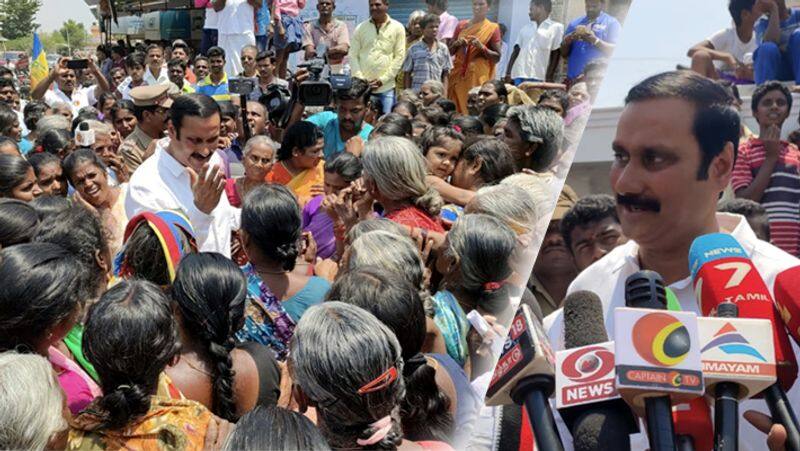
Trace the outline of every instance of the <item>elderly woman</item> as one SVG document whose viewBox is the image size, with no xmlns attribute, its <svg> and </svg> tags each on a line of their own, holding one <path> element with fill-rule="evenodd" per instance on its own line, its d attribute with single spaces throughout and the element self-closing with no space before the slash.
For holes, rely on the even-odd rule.
<svg viewBox="0 0 800 451">
<path fill-rule="evenodd" d="M 72 421 L 68 441 L 68 449 L 106 449 L 110 448 L 141 449 L 161 449 L 180 442 L 188 449 L 203 448 L 210 423 L 217 421 L 206 407 L 194 401 L 164 397 L 157 394 L 160 375 L 180 350 L 173 308 L 169 299 L 158 286 L 146 281 L 123 281 L 109 290 L 89 310 L 85 328 L 83 348 L 88 359 L 97 371 L 103 394 L 93 400 L 92 404 Z"/>
<path fill-rule="evenodd" d="M 30 163 L 20 156 L 0 154 L 0 197 L 5 198 L 12 198 L 27 202 L 41 195 L 42 191 L 38 184 L 38 181 L 33 167 Z"/>
<path fill-rule="evenodd" d="M 419 98 L 422 102 L 424 106 L 431 106 L 439 99 L 444 97 L 444 86 L 440 80 L 427 80 L 421 87 L 419 93 Z"/>
<path fill-rule="evenodd" d="M 400 415 L 400 408 L 406 392 L 405 382 L 402 376 L 405 365 L 399 343 L 393 332 L 370 313 L 358 307 L 338 302 L 327 302 L 309 310 L 299 324 L 291 344 L 289 368 L 300 403 L 300 410 L 305 411 L 310 404 L 316 407 L 319 428 L 333 449 L 403 449 L 407 448 L 444 449 L 441 442 L 411 442 L 404 438 Z"/>
<path fill-rule="evenodd" d="M 263 184 L 268 173 L 272 170 L 278 145 L 268 137 L 259 135 L 252 138 L 246 143 L 243 152 L 243 156 L 244 176 L 235 178 L 228 178 L 226 181 L 225 192 L 231 205 L 235 207 L 241 207 L 242 199 L 254 188 Z"/>
<path fill-rule="evenodd" d="M 93 151 L 101 158 L 106 167 L 106 171 L 108 175 L 109 184 L 115 186 L 128 181 L 129 176 L 127 168 L 122 157 L 118 152 L 118 144 L 115 140 L 115 129 L 109 124 L 94 120 L 85 121 L 90 130 L 94 132 L 94 141 L 90 146 Z"/>
<path fill-rule="evenodd" d="M 63 414 L 64 396 L 51 366 L 46 359 L 40 356 L 7 351 L 0 354 L 0 403 L 3 407 L 3 415 L 0 415 L 0 449 L 64 449 L 66 445 L 65 441 L 68 424 Z"/>
<path fill-rule="evenodd" d="M 406 226 L 437 232 L 445 232 L 438 217 L 443 203 L 441 196 L 426 184 L 425 177 L 427 172 L 425 160 L 414 143 L 407 139 L 395 137 L 381 137 L 368 143 L 363 155 L 364 179 L 368 194 L 383 206 L 385 217 Z"/>
<path fill-rule="evenodd" d="M 295 325 L 309 307 L 322 301 L 330 286 L 327 281 L 319 277 L 300 274 L 294 271 L 297 259 L 303 245 L 301 215 L 299 206 L 293 194 L 284 186 L 274 184 L 257 187 L 245 198 L 242 210 L 241 227 L 241 242 L 250 263 L 242 268 L 248 279 L 249 300 L 245 312 L 245 326 L 236 336 L 241 341 L 253 341 L 269 346 L 280 360 L 285 359 L 289 340 Z"/>
<path fill-rule="evenodd" d="M 547 172 L 557 157 L 562 142 L 563 132 L 563 121 L 559 115 L 550 109 L 542 107 L 528 105 L 512 107 L 508 112 L 505 127 L 504 140 L 511 150 L 518 170 L 526 168 L 539 172 Z"/>
<path fill-rule="evenodd" d="M 88 149 L 81 149 L 69 155 L 64 162 L 64 172 L 69 183 L 76 189 L 75 199 L 97 212 L 110 235 L 110 245 L 114 252 L 122 248 L 123 236 L 128 220 L 125 208 L 125 186 L 111 186 L 109 182 L 105 164 L 96 153 Z"/>
<path fill-rule="evenodd" d="M 474 87 L 479 86 L 495 77 L 495 67 L 501 56 L 501 35 L 499 25 L 488 20 L 487 17 L 492 0 L 472 0 L 473 16 L 471 20 L 461 21 L 456 28 L 453 40 L 449 44 L 450 53 L 454 56 L 453 69 L 450 73 L 447 97 L 455 101 L 458 111 L 463 114 L 467 112 L 467 99 L 469 91 Z"/>
<path fill-rule="evenodd" d="M 73 253 L 57 245 L 49 243 L 26 243 L 9 247 L 0 251 L 0 278 L 3 282 L 3 288 L 0 292 L 0 335 L 0 351 L 14 350 L 37 354 L 48 358 L 56 373 L 67 400 L 67 406 L 74 415 L 83 409 L 101 392 L 96 383 L 73 361 L 60 352 L 56 347 L 77 322 L 83 300 L 84 267 Z"/>
<path fill-rule="evenodd" d="M 266 181 L 270 183 L 276 183 L 287 186 L 296 196 L 302 208 L 312 197 L 323 193 L 324 174 L 323 161 L 324 136 L 319 128 L 311 122 L 305 121 L 300 121 L 289 127 L 286 131 L 277 154 L 278 161 L 266 175 Z"/>
</svg>

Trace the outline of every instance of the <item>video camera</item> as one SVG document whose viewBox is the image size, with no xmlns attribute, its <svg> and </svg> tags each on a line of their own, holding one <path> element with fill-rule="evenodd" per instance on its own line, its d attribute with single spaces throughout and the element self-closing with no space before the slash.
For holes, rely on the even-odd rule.
<svg viewBox="0 0 800 451">
<path fill-rule="evenodd" d="M 309 79 L 299 84 L 297 91 L 297 97 L 302 104 L 306 106 L 329 106 L 333 98 L 333 90 L 349 89 L 351 85 L 351 77 L 346 74 L 335 74 L 329 73 L 327 77 L 322 76 L 327 64 L 326 58 L 327 48 L 323 43 L 318 48 L 316 57 L 303 63 L 298 64 L 298 68 L 305 68 L 309 74 Z"/>
</svg>

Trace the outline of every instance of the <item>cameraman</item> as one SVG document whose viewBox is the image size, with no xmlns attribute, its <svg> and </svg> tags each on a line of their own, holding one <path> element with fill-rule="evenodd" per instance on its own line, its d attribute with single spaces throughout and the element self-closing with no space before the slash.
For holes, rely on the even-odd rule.
<svg viewBox="0 0 800 451">
<path fill-rule="evenodd" d="M 371 91 L 368 81 L 358 78 L 353 78 L 349 89 L 334 90 L 334 100 L 336 111 L 324 111 L 310 116 L 306 120 L 315 124 L 323 131 L 324 139 L 324 160 L 329 161 L 347 149 L 358 156 L 363 145 L 368 139 L 373 127 L 364 121 L 368 108 Z M 302 119 L 305 107 L 298 101 L 295 105 L 286 128 Z M 299 69 L 296 75 L 295 83 L 300 83 L 308 78 L 308 73 L 305 69 Z"/>
<path fill-rule="evenodd" d="M 95 77 L 97 84 L 83 89 L 77 85 L 77 77 L 76 70 L 67 67 L 68 58 L 62 58 L 43 80 L 32 89 L 31 96 L 32 100 L 44 100 L 49 106 L 61 102 L 69 104 L 75 117 L 81 108 L 96 105 L 101 94 L 109 91 L 110 87 L 108 82 L 92 59 L 88 59 L 88 69 Z M 48 90 L 53 82 L 57 83 L 53 90 Z"/>
<path fill-rule="evenodd" d="M 288 88 L 289 84 L 286 80 L 278 78 L 274 73 L 275 69 L 276 56 L 274 51 L 269 50 L 260 52 L 256 57 L 256 63 L 258 78 L 258 82 L 255 88 L 249 97 L 249 100 L 258 101 L 262 95 L 268 92 L 271 85 L 276 85 Z"/>
</svg>

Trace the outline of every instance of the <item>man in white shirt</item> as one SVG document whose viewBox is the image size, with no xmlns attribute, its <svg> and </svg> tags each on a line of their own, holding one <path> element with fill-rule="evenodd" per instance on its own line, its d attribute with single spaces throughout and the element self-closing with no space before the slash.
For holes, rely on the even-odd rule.
<svg viewBox="0 0 800 451">
<path fill-rule="evenodd" d="M 506 82 L 518 85 L 527 81 L 552 81 L 559 61 L 561 44 L 564 36 L 564 25 L 554 21 L 549 17 L 553 6 L 551 0 L 531 0 L 529 14 L 531 22 L 521 29 L 517 37 L 506 71 Z"/>
<path fill-rule="evenodd" d="M 255 32 L 255 10 L 261 6 L 261 0 L 216 0 L 214 4 L 218 19 L 218 45 L 224 50 L 227 57 L 225 71 L 228 76 L 235 77 L 244 70 L 241 60 L 241 51 L 246 45 L 256 45 Z"/>
<path fill-rule="evenodd" d="M 752 83 L 754 78 L 753 67 L 753 55 L 758 46 L 754 25 L 762 13 L 757 9 L 755 0 L 732 0 L 729 4 L 729 10 L 735 26 L 723 29 L 715 33 L 707 39 L 690 48 L 687 55 L 691 58 L 691 69 L 707 77 L 714 79 L 724 78 L 739 83 Z"/>
<path fill-rule="evenodd" d="M 613 309 L 625 305 L 624 288 L 626 278 L 642 268 L 657 271 L 676 295 L 684 311 L 700 312 L 691 281 L 688 260 L 689 247 L 697 236 L 719 232 L 730 233 L 746 250 L 768 286 L 772 287 L 778 272 L 800 264 L 799 260 L 766 242 L 758 240 L 742 216 L 716 213 L 717 198 L 730 181 L 739 137 L 739 116 L 730 106 L 726 91 L 714 82 L 691 71 L 664 73 L 648 78 L 629 91 L 613 143 L 614 161 L 610 174 L 611 187 L 617 198 L 617 210 L 622 230 L 631 241 L 618 247 L 579 274 L 567 292 L 589 290 L 598 294 L 603 303 L 606 329 L 612 337 L 614 326 Z M 740 422 L 740 450 L 764 450 L 766 436 L 742 418 Z M 559 309 L 544 320 L 554 350 L 563 349 L 563 310 Z M 740 413 L 749 410 L 768 411 L 763 399 L 741 402 Z M 633 449 L 647 449 L 645 433 L 631 436 Z M 788 394 L 790 403 L 800 406 L 800 387 L 796 384 Z M 563 431 L 562 438 L 569 439 L 569 432 Z"/>
<path fill-rule="evenodd" d="M 231 231 L 239 228 L 240 212 L 229 204 L 227 197 L 222 195 L 226 181 L 221 170 L 222 161 L 217 152 L 221 118 L 218 104 L 208 96 L 197 94 L 179 96 L 172 105 L 170 122 L 168 126 L 169 137 L 158 142 L 154 155 L 143 162 L 131 177 L 125 205 L 127 217 L 132 217 L 142 211 L 179 210 L 186 214 L 194 228 L 198 245 L 202 251 L 217 252 L 230 257 Z"/>
<path fill-rule="evenodd" d="M 146 50 L 146 59 L 147 65 L 145 70 L 144 79 L 147 84 L 151 86 L 162 84 L 167 84 L 170 82 L 167 68 L 164 63 L 164 49 L 158 44 L 150 44 Z"/>
<path fill-rule="evenodd" d="M 62 58 L 50 72 L 46 78 L 33 88 L 30 95 L 33 100 L 43 100 L 50 106 L 59 103 L 69 104 L 75 117 L 81 108 L 95 105 L 99 96 L 110 89 L 109 83 L 93 60 L 88 59 L 88 70 L 94 74 L 97 81 L 96 85 L 85 88 L 78 87 L 76 70 L 67 68 L 68 58 Z M 54 90 L 49 88 L 55 82 Z"/>
</svg>

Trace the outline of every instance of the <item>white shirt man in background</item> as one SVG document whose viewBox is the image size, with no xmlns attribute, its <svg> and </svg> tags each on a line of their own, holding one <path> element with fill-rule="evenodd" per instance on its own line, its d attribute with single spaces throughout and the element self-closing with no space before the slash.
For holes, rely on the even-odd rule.
<svg viewBox="0 0 800 451">
<path fill-rule="evenodd" d="M 241 51 L 246 45 L 256 45 L 255 32 L 255 10 L 261 6 L 261 0 L 223 0 L 221 9 L 216 7 L 218 15 L 218 45 L 225 50 L 226 58 L 225 72 L 229 77 L 234 77 L 243 72 L 244 68 L 241 62 Z"/>
<path fill-rule="evenodd" d="M 508 66 L 505 68 L 506 82 L 517 86 L 526 81 L 552 81 L 559 61 L 561 44 L 564 36 L 564 25 L 554 21 L 549 17 L 553 6 L 551 0 L 532 0 L 530 4 L 529 16 L 532 21 L 520 30 L 513 48 Z"/>
</svg>

